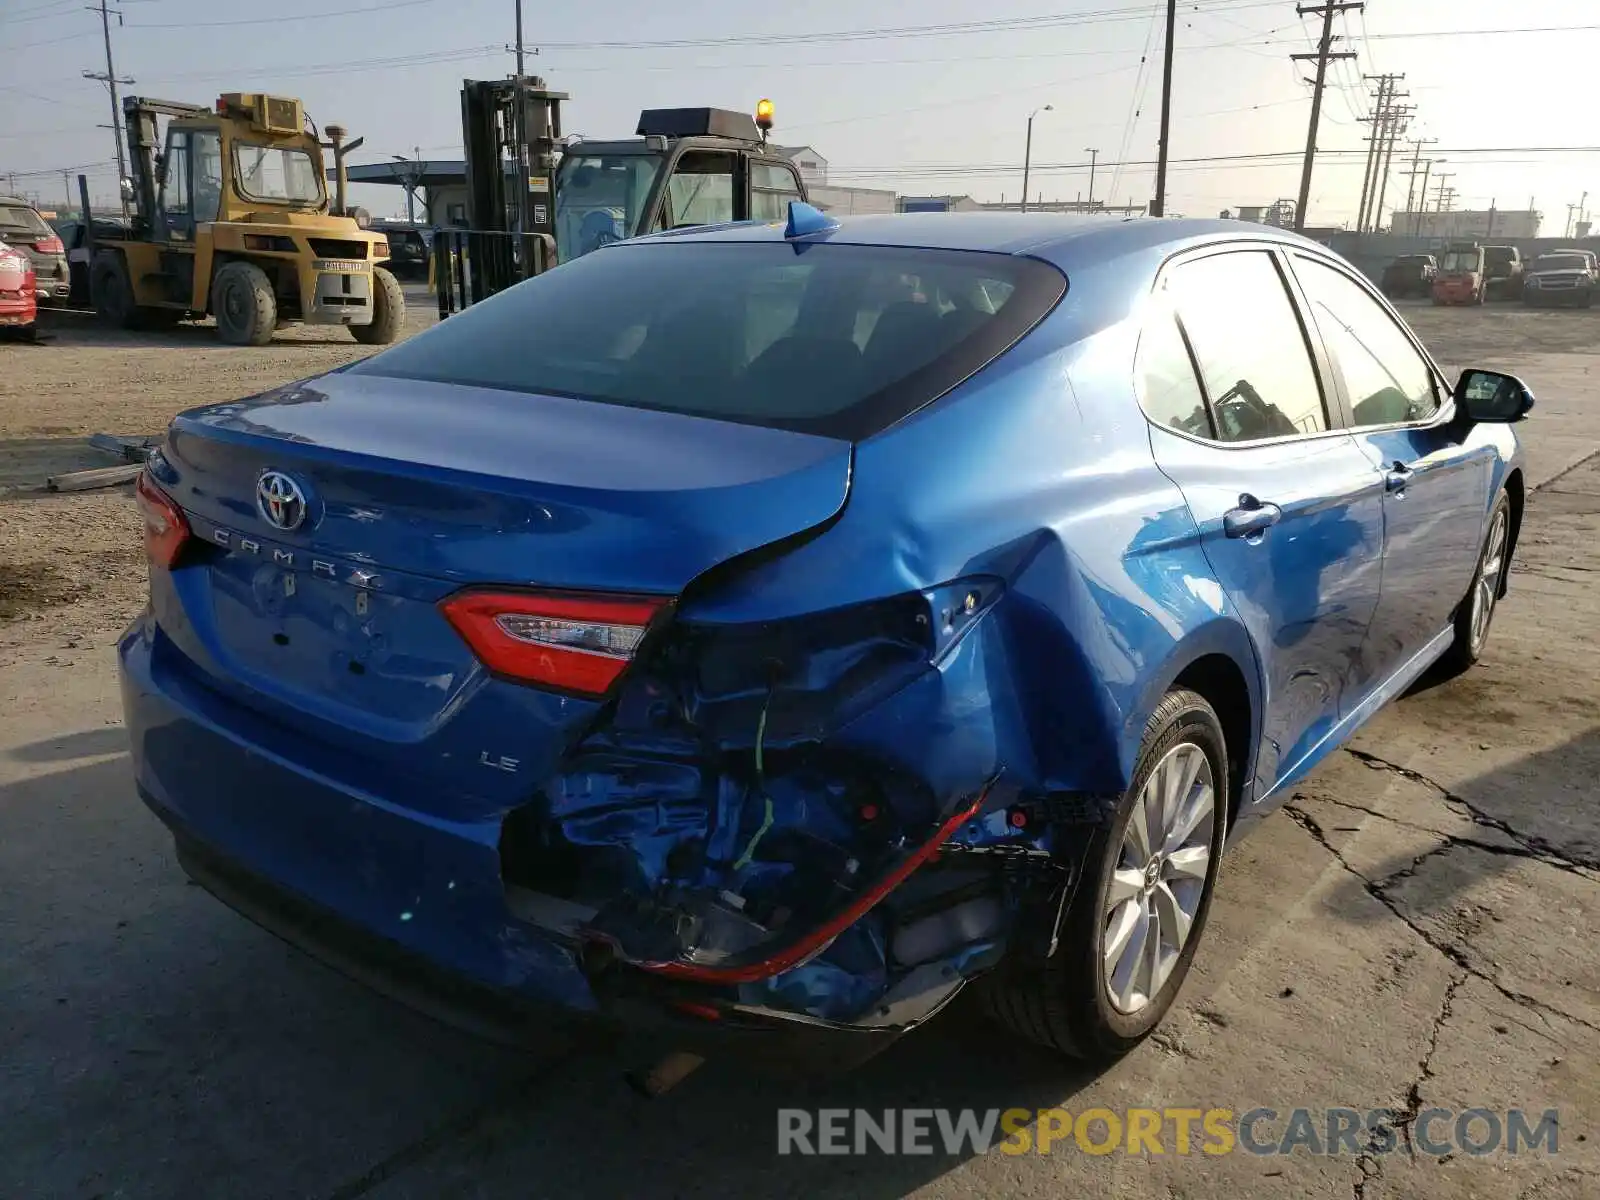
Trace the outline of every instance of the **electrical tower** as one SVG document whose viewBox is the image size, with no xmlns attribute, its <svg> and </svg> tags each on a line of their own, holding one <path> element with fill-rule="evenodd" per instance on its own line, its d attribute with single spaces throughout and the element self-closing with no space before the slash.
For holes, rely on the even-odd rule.
<svg viewBox="0 0 1600 1200">
<path fill-rule="evenodd" d="M 1354 52 L 1333 52 L 1332 45 L 1336 39 L 1332 32 L 1332 21 L 1335 14 L 1351 10 L 1362 11 L 1364 3 L 1326 1 L 1320 6 L 1298 5 L 1297 12 L 1300 16 L 1319 15 L 1323 17 L 1322 30 L 1316 53 L 1291 54 L 1292 61 L 1315 61 L 1317 65 L 1313 89 L 1312 105 L 1294 224 L 1295 230 L 1302 230 L 1305 224 L 1322 102 L 1325 86 L 1327 66 L 1330 61 L 1357 58 Z"/>
</svg>

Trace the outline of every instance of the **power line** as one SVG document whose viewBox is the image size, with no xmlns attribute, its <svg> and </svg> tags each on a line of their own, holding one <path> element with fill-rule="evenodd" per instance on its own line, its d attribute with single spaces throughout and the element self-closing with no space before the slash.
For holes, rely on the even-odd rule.
<svg viewBox="0 0 1600 1200">
<path fill-rule="evenodd" d="M 1147 4 L 1128 7 L 927 25 L 782 34 L 751 34 L 716 36 L 695 36 L 669 39 L 584 41 L 540 41 L 539 46 L 544 50 L 665 49 L 764 44 L 780 44 L 918 38 L 1046 29 L 1144 19 L 1149 10 Z M 1199 13 L 1278 7 L 1280 0 L 1189 0 L 1188 11 Z"/>
<path fill-rule="evenodd" d="M 281 14 L 269 17 L 206 21 L 159 23 L 138 23 L 127 25 L 128 29 L 181 29 L 309 22 L 352 15 L 383 15 L 397 9 L 436 4 L 442 0 L 385 0 L 385 2 L 364 7 L 299 14 Z"/>
</svg>

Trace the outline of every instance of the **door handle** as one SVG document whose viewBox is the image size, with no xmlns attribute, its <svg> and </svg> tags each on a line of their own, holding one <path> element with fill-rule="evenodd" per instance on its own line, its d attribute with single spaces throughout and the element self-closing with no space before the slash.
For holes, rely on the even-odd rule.
<svg viewBox="0 0 1600 1200">
<path fill-rule="evenodd" d="M 1396 461 L 1391 464 L 1386 473 L 1385 478 L 1386 490 L 1391 493 L 1401 493 L 1416 473 L 1412 468 L 1401 462 Z"/>
<path fill-rule="evenodd" d="M 1224 514 L 1223 522 L 1225 535 L 1230 538 L 1248 538 L 1258 536 L 1281 520 L 1283 510 L 1277 505 L 1263 502 L 1250 494 L 1242 494 L 1239 498 L 1239 505 Z"/>
</svg>

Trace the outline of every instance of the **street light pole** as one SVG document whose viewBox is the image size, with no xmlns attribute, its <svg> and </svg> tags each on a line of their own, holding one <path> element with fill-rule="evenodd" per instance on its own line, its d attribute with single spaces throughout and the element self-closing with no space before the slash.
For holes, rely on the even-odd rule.
<svg viewBox="0 0 1600 1200">
<path fill-rule="evenodd" d="M 1025 213 L 1028 209 L 1028 194 L 1031 163 L 1031 138 L 1033 123 L 1039 112 L 1053 111 L 1053 105 L 1047 104 L 1030 113 L 1027 119 L 1027 129 L 1025 147 L 1024 174 L 1022 184 L 1022 193 L 1020 211 Z"/>
<path fill-rule="evenodd" d="M 1086 148 L 1086 152 L 1090 154 L 1091 160 L 1088 188 L 1087 208 L 1092 210 L 1094 201 L 1094 183 L 1098 152 L 1098 148 Z"/>
</svg>

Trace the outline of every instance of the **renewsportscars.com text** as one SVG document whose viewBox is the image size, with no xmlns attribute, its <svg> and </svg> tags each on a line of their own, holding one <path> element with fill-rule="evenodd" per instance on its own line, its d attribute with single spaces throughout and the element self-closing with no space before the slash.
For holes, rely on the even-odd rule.
<svg viewBox="0 0 1600 1200">
<path fill-rule="evenodd" d="M 1327 1156 L 1403 1153 L 1444 1156 L 1559 1152 L 1559 1115 L 1557 1111 L 1425 1108 L 1414 1116 L 1390 1109 L 1300 1108 L 1283 1111 L 1259 1106 L 1241 1113 L 1229 1108 L 1136 1108 L 1091 1108 L 1075 1114 L 1067 1109 L 779 1109 L 777 1115 L 777 1148 L 779 1155 L 849 1155 L 886 1154 L 972 1156 L 998 1149 L 1002 1154 L 1057 1153 L 1222 1156 L 1241 1152 L 1261 1156 L 1300 1154 Z"/>
</svg>

